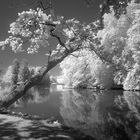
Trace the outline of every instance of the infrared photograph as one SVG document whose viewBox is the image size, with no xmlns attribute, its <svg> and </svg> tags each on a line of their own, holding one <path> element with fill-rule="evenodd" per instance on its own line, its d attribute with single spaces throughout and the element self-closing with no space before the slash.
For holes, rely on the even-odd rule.
<svg viewBox="0 0 140 140">
<path fill-rule="evenodd" d="M 1 0 L 0 3 L 0 92 L 0 140 L 140 140 L 140 0 Z"/>
</svg>

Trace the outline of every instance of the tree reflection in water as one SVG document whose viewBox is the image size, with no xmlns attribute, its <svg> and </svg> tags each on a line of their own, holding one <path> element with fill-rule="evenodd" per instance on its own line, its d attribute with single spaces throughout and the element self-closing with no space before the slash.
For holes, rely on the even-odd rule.
<svg viewBox="0 0 140 140">
<path fill-rule="evenodd" d="M 17 106 L 13 108 L 14 111 L 19 112 L 26 113 L 32 115 L 38 115 L 44 118 L 51 118 L 51 117 L 60 121 L 61 122 L 62 122 L 62 118 L 59 112 L 60 104 L 61 104 L 60 95 L 61 97 L 60 91 L 56 91 L 56 85 L 55 88 L 53 86 L 49 88 L 47 88 L 43 86 L 38 86 L 40 87 L 37 87 L 28 92 L 22 99 L 20 99 L 16 105 Z"/>
<path fill-rule="evenodd" d="M 60 112 L 65 124 L 68 126 L 78 129 L 87 134 L 94 137 L 99 140 L 139 140 L 140 138 L 140 92 L 118 91 L 97 91 L 95 92 L 91 90 L 83 90 L 75 91 L 77 90 L 73 90 L 69 91 L 63 91 L 61 96 L 62 104 L 60 108 Z"/>
<path fill-rule="evenodd" d="M 41 103 L 46 101 L 48 96 L 50 93 L 50 88 L 46 88 L 45 86 L 38 86 L 31 88 L 23 97 L 16 102 L 15 106 L 20 106 L 24 107 L 25 106 L 29 103 Z"/>
<path fill-rule="evenodd" d="M 40 115 L 43 113 L 48 116 L 53 116 L 61 122 L 70 127 L 72 127 L 81 131 L 88 135 L 95 137 L 98 140 L 140 140 L 140 92 L 120 91 L 108 91 L 100 90 L 102 91 L 84 90 L 58 90 L 53 87 L 49 89 L 42 87 L 37 87 L 28 92 L 17 104 L 24 105 L 31 103 L 27 108 L 22 111 L 27 112 Z"/>
</svg>

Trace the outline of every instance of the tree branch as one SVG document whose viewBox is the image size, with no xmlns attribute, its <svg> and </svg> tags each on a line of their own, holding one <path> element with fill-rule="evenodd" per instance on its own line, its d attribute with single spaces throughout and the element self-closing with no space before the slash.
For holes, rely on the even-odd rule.
<svg viewBox="0 0 140 140">
<path fill-rule="evenodd" d="M 48 5 L 47 3 L 47 5 L 46 8 L 41 0 L 38 0 L 38 5 L 41 9 L 45 10 L 52 9 L 52 4 L 50 0 Z"/>
<path fill-rule="evenodd" d="M 56 38 L 61 46 L 63 46 L 66 50 L 67 48 L 63 42 L 62 41 L 60 37 L 55 34 L 54 33 L 55 29 L 51 29 L 50 31 L 50 35 Z"/>
</svg>

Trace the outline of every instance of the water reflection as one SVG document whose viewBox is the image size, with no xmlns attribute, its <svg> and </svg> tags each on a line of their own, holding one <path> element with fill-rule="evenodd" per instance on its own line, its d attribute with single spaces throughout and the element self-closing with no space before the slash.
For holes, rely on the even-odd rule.
<svg viewBox="0 0 140 140">
<path fill-rule="evenodd" d="M 17 107 L 18 105 L 25 106 L 29 103 L 42 103 L 46 101 L 48 96 L 50 93 L 50 88 L 47 88 L 43 86 L 36 86 L 38 87 L 34 87 L 29 90 L 18 102 L 16 102 Z"/>
<path fill-rule="evenodd" d="M 73 91 L 66 91 L 62 92 L 62 104 L 60 110 L 60 112 L 65 124 L 68 126 L 76 128 L 87 134 L 92 136 L 99 140 L 130 140 L 140 139 L 140 132 L 139 134 L 140 126 L 140 116 L 139 112 L 140 102 L 140 94 L 139 92 L 117 91 L 100 91 L 96 92 L 87 90 L 76 91 L 72 90 Z"/>
<path fill-rule="evenodd" d="M 62 118 L 59 112 L 60 102 L 60 92 L 56 91 L 56 86 L 54 87 L 47 88 L 43 86 L 39 86 L 32 89 L 16 103 L 14 110 L 17 112 L 28 113 L 34 115 L 39 115 L 43 117 L 52 117 L 56 118 L 60 121 L 62 121 Z"/>
<path fill-rule="evenodd" d="M 48 117 L 53 116 L 61 122 L 70 127 L 72 127 L 81 131 L 88 135 L 92 136 L 98 140 L 140 140 L 140 92 L 120 91 L 107 91 L 101 90 L 103 91 L 83 90 L 62 90 L 62 88 L 57 89 L 55 85 L 49 89 L 42 87 L 34 88 L 16 104 L 20 105 L 23 104 L 24 108 L 19 108 L 16 110 L 28 113 L 40 115 L 44 114 Z"/>
</svg>

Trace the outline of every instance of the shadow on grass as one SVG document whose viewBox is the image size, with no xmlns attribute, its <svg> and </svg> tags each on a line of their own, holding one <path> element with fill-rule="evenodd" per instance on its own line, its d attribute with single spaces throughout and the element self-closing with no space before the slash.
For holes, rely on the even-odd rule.
<svg viewBox="0 0 140 140">
<path fill-rule="evenodd" d="M 18 134 L 18 130 L 17 130 L 12 122 L 7 122 L 3 123 L 3 121 L 6 119 L 0 119 L 0 138 L 1 140 L 4 139 L 20 139 L 20 135 Z"/>
<path fill-rule="evenodd" d="M 41 120 L 36 120 L 30 121 L 27 125 L 27 121 L 25 125 L 24 124 L 24 120 L 17 121 L 6 121 L 6 119 L 2 119 L 4 118 L 0 119 L 0 140 L 12 140 L 29 139 L 36 139 L 47 140 L 45 139 L 54 140 L 93 140 L 95 139 L 88 136 L 85 136 L 84 134 L 80 132 L 67 127 L 61 126 L 53 126 L 44 124 Z M 22 121 L 22 126 L 20 126 L 20 124 Z"/>
</svg>

